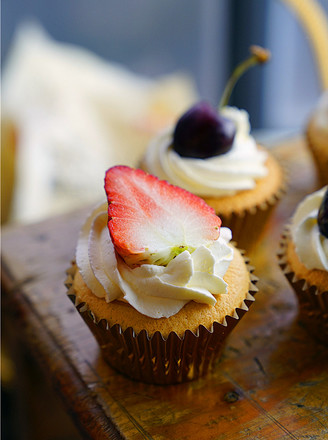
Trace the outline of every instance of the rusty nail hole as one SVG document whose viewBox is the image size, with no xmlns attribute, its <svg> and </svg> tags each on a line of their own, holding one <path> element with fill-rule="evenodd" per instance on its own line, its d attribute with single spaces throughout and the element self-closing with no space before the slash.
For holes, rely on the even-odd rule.
<svg viewBox="0 0 328 440">
<path fill-rule="evenodd" d="M 233 403 L 239 400 L 239 394 L 235 391 L 228 391 L 224 396 L 224 401 L 228 402 L 229 403 Z"/>
</svg>

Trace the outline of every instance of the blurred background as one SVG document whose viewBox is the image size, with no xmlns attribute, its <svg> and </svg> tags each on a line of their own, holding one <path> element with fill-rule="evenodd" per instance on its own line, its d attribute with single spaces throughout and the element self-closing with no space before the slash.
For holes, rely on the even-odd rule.
<svg viewBox="0 0 328 440">
<path fill-rule="evenodd" d="M 180 114 L 199 98 L 204 98 L 217 105 L 233 67 L 248 56 L 249 45 L 257 44 L 267 48 L 272 52 L 271 62 L 246 73 L 236 85 L 230 104 L 248 110 L 254 136 L 269 147 L 287 137 L 304 133 L 307 121 L 324 90 L 328 88 L 328 31 L 327 26 L 328 0 L 167 0 L 163 2 L 148 0 L 96 0 L 58 0 L 54 2 L 42 0 L 2 0 L 1 30 L 2 102 L 1 223 L 35 222 L 102 199 L 102 181 L 106 168 L 119 163 L 136 166 L 151 137 L 161 129 L 175 121 Z M 3 434 L 5 439 L 51 439 L 78 438 L 67 417 L 53 397 L 27 352 L 20 355 L 20 361 L 15 360 L 6 352 L 2 352 L 2 388 L 4 392 L 3 421 L 8 428 Z M 47 402 L 41 424 L 37 405 L 23 405 L 32 393 L 38 401 Z M 23 380 L 21 362 L 28 373 L 28 381 Z M 19 430 L 16 420 L 19 412 L 23 428 Z"/>
<path fill-rule="evenodd" d="M 148 0 L 123 0 L 118 4 L 112 0 L 98 0 L 91 8 L 89 0 L 59 0 L 55 4 L 40 0 L 2 0 L 2 63 L 6 62 L 18 25 L 29 20 L 35 21 L 44 27 L 49 36 L 59 42 L 73 44 L 89 50 L 108 61 L 118 63 L 135 73 L 153 78 L 163 75 L 182 71 L 189 74 L 195 82 L 200 95 L 217 103 L 228 76 L 237 62 L 246 57 L 250 44 L 259 44 L 269 48 L 273 55 L 271 63 L 262 70 L 258 69 L 251 71 L 237 85 L 232 103 L 248 109 L 254 129 L 298 129 L 302 127 L 310 109 L 315 103 L 321 88 L 311 36 L 306 30 L 295 5 L 299 4 L 300 10 L 304 1 L 262 0 L 187 0 L 159 2 Z M 328 0 L 317 0 L 318 5 L 328 14 Z"/>
<path fill-rule="evenodd" d="M 289 135 L 303 132 L 308 118 L 328 82 L 328 31 L 327 26 L 328 0 L 186 0 L 161 2 L 122 0 L 119 4 L 111 0 L 99 0 L 91 6 L 88 0 L 59 0 L 55 4 L 41 0 L 2 0 L 2 80 L 3 162 L 2 221 L 28 222 L 41 220 L 102 198 L 102 176 L 108 167 L 118 163 L 136 166 L 151 137 L 162 128 L 175 121 L 179 115 L 197 99 L 204 98 L 216 105 L 234 66 L 247 57 L 250 44 L 262 45 L 272 52 L 271 61 L 246 73 L 236 85 L 230 104 L 248 110 L 254 135 L 266 144 Z"/>
</svg>

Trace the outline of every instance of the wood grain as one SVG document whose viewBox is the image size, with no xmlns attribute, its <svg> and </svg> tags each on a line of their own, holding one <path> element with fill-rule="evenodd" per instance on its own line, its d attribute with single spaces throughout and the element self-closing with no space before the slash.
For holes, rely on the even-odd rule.
<svg viewBox="0 0 328 440">
<path fill-rule="evenodd" d="M 173 386 L 154 386 L 132 381 L 112 370 L 102 359 L 96 341 L 67 297 L 64 285 L 65 271 L 73 257 L 78 231 L 88 208 L 36 224 L 3 228 L 2 259 L 4 297 L 3 312 L 18 327 L 20 336 L 33 352 L 53 384 L 84 438 L 101 439 L 155 440 L 174 439 L 184 440 L 203 439 L 215 440 L 246 439 L 328 439 L 328 349 L 310 337 L 298 322 L 296 299 L 278 266 L 276 257 L 282 228 L 299 201 L 316 187 L 315 173 L 302 138 L 278 146 L 275 150 L 279 158 L 289 164 L 290 186 L 268 227 L 265 238 L 251 258 L 260 279 L 260 291 L 252 308 L 230 336 L 220 362 L 213 373 L 197 381 Z"/>
</svg>

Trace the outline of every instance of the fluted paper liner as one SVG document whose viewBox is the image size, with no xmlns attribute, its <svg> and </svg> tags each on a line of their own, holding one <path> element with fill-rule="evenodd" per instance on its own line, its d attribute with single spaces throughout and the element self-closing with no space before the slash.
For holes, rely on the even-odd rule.
<svg viewBox="0 0 328 440">
<path fill-rule="evenodd" d="M 316 285 L 311 285 L 303 278 L 298 277 L 288 263 L 286 255 L 287 246 L 290 239 L 290 228 L 288 225 L 284 231 L 280 245 L 281 249 L 278 254 L 279 264 L 283 272 L 293 289 L 297 297 L 299 305 L 299 315 L 300 321 L 308 331 L 311 334 L 317 339 L 328 345 L 328 285 L 326 291 L 320 292 Z"/>
<path fill-rule="evenodd" d="M 233 316 L 226 316 L 223 323 L 214 322 L 210 329 L 200 326 L 195 333 L 189 330 L 185 332 L 183 337 L 179 337 L 175 332 L 171 332 L 166 339 L 158 330 L 150 337 L 145 329 L 137 334 L 131 327 L 123 331 L 120 325 L 116 324 L 112 326 L 104 319 L 98 320 L 86 303 L 80 301 L 73 287 L 73 278 L 77 269 L 74 263 L 67 271 L 66 287 L 68 288 L 68 295 L 96 338 L 101 348 L 104 359 L 115 369 L 133 379 L 148 383 L 159 384 L 173 384 L 195 379 L 206 374 L 213 366 L 220 355 L 225 341 L 227 337 L 236 325 L 249 309 L 254 300 L 254 296 L 258 289 L 256 287 L 257 277 L 252 274 L 253 268 L 248 265 L 248 261 L 245 260 L 250 274 L 250 289 L 241 307 L 234 310 Z"/>
<path fill-rule="evenodd" d="M 289 171 L 286 163 L 279 161 L 282 169 L 283 181 L 277 191 L 261 203 L 253 206 L 241 212 L 239 211 L 232 211 L 228 216 L 217 212 L 222 221 L 222 226 L 227 227 L 232 231 L 234 241 L 236 242 L 239 249 L 244 249 L 248 252 L 253 251 L 255 246 L 261 239 L 268 221 L 276 206 L 286 192 L 288 181 Z"/>
</svg>

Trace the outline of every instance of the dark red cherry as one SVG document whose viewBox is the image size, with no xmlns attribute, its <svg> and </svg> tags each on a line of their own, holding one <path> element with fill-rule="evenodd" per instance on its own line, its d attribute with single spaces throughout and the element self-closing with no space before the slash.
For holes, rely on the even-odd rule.
<svg viewBox="0 0 328 440">
<path fill-rule="evenodd" d="M 195 105 L 180 117 L 176 125 L 173 137 L 173 149 L 182 157 L 200 158 L 202 159 L 223 154 L 230 150 L 236 133 L 236 127 L 233 121 L 220 115 L 208 102 L 200 102 Z"/>
<path fill-rule="evenodd" d="M 319 229 L 321 234 L 328 238 L 328 188 L 325 193 L 321 204 L 318 213 L 318 223 Z"/>
</svg>

